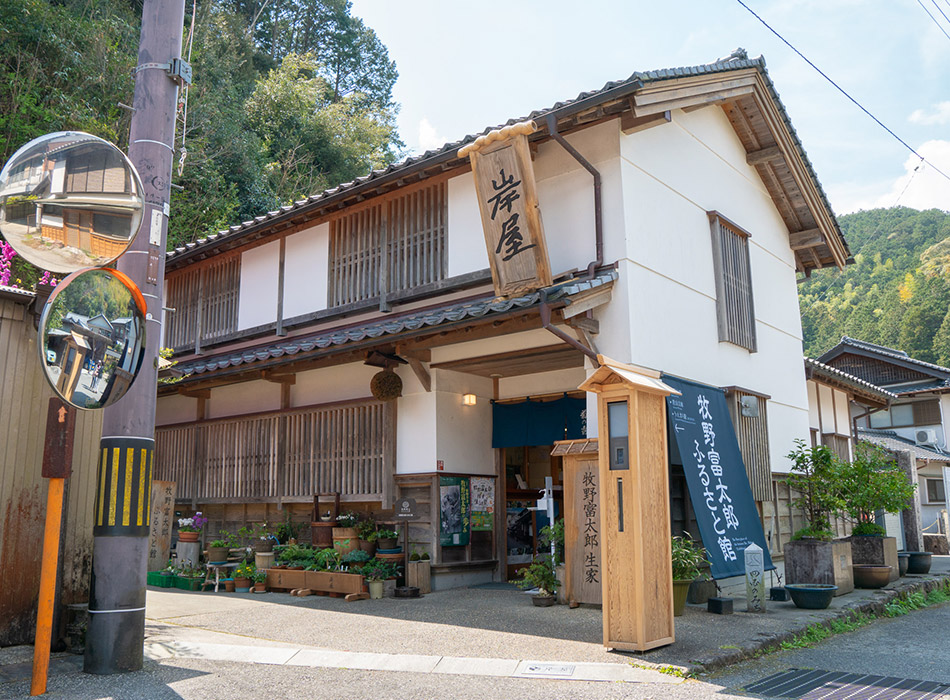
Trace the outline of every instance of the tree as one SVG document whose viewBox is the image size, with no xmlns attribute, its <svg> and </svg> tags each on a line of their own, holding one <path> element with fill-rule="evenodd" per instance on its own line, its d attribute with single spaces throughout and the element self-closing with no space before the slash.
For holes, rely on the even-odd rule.
<svg viewBox="0 0 950 700">
<path fill-rule="evenodd" d="M 801 510 L 806 518 L 807 526 L 793 535 L 792 539 L 796 540 L 805 537 L 813 537 L 824 540 L 832 539 L 830 516 L 841 508 L 842 503 L 839 474 L 841 467 L 841 462 L 829 448 L 823 445 L 806 447 L 803 440 L 799 439 L 794 441 L 795 447 L 787 456 L 792 463 L 791 472 L 785 481 L 793 489 L 799 493 L 798 497 L 792 500 L 792 505 Z"/>
<path fill-rule="evenodd" d="M 853 460 L 849 463 L 843 463 L 839 466 L 838 475 L 843 509 L 857 525 L 852 532 L 856 535 L 884 535 L 884 530 L 873 521 L 877 511 L 898 512 L 904 509 L 908 500 L 913 496 L 917 484 L 912 484 L 891 455 L 881 447 L 865 441 L 858 441 Z"/>
</svg>

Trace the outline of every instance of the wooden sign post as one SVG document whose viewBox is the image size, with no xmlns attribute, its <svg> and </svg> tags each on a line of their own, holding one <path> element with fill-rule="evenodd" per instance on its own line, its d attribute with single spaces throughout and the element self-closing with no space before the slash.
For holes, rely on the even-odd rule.
<svg viewBox="0 0 950 700">
<path fill-rule="evenodd" d="M 149 514 L 149 548 L 148 571 L 154 571 L 164 569 L 169 559 L 172 527 L 174 516 L 176 482 L 160 481 L 152 481 L 151 500 Z M 191 563 L 196 564 L 197 560 Z"/>
<path fill-rule="evenodd" d="M 470 155 L 487 249 L 496 295 L 506 297 L 516 296 L 553 284 L 541 219 L 527 136 L 538 129 L 534 122 L 527 121 L 494 130 L 459 150 L 459 158 Z"/>
<path fill-rule="evenodd" d="M 578 388 L 598 394 L 599 470 L 604 645 L 609 649 L 644 651 L 674 642 L 673 599 L 665 397 L 676 392 L 659 379 L 659 373 L 620 363 L 598 354 L 601 366 Z"/>
</svg>

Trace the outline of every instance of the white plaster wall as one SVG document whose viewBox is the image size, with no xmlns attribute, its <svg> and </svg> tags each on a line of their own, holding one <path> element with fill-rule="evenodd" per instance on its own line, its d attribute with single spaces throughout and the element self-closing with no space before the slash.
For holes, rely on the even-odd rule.
<svg viewBox="0 0 950 700">
<path fill-rule="evenodd" d="M 447 229 L 448 243 L 447 250 L 448 276 L 452 277 L 489 268 L 489 261 L 480 216 L 473 174 L 468 171 L 447 181 Z"/>
<path fill-rule="evenodd" d="M 490 401 L 492 394 L 492 381 L 486 378 L 444 370 L 434 370 L 434 393 L 436 397 L 436 459 L 443 462 L 445 471 L 478 474 L 494 474 L 494 455 L 491 447 L 492 425 L 492 409 Z M 466 406 L 461 402 L 464 393 L 476 394 L 476 406 Z"/>
<path fill-rule="evenodd" d="M 423 392 L 404 396 L 399 399 L 397 408 L 396 473 L 414 473 L 435 471 L 437 467 L 436 462 L 437 405 L 435 392 Z"/>
<path fill-rule="evenodd" d="M 275 322 L 277 305 L 279 260 L 279 241 L 273 241 L 266 244 L 249 250 L 243 253 L 241 259 L 241 280 L 240 284 L 238 329 L 242 330 L 269 323 Z"/>
<path fill-rule="evenodd" d="M 329 252 L 329 223 L 324 223 L 287 237 L 285 251 L 283 314 L 285 319 L 326 309 L 327 305 L 328 258 Z"/>
<path fill-rule="evenodd" d="M 263 381 L 253 381 L 213 388 L 207 404 L 207 414 L 210 419 L 267 411 L 280 410 L 280 384 Z"/>
<path fill-rule="evenodd" d="M 587 379 L 587 371 L 583 367 L 552 371 L 499 379 L 499 399 L 516 398 L 562 392 L 574 391 Z"/>
<path fill-rule="evenodd" d="M 602 351 L 623 360 L 716 386 L 736 385 L 770 395 L 769 410 L 770 453 L 773 471 L 788 471 L 786 458 L 795 437 L 808 441 L 809 410 L 802 358 L 801 328 L 793 259 L 786 229 L 756 171 L 745 163 L 746 153 L 720 107 L 710 107 L 687 114 L 675 110 L 672 123 L 620 137 L 621 169 L 626 228 L 622 242 L 615 231 L 608 229 L 607 251 L 623 246 L 621 273 L 630 306 L 630 325 L 620 325 L 629 335 L 630 354 L 622 356 L 624 342 L 615 337 L 597 337 Z M 712 243 L 707 213 L 714 209 L 751 233 L 750 257 L 758 348 L 756 354 L 718 340 Z M 603 329 L 611 311 L 597 313 Z M 614 323 L 608 334 L 618 333 Z"/>
<path fill-rule="evenodd" d="M 818 384 L 813 381 L 807 381 L 808 402 L 809 414 L 809 428 L 821 431 L 820 427 L 818 404 Z"/>
<path fill-rule="evenodd" d="M 159 397 L 156 404 L 156 426 L 160 426 L 193 421 L 197 420 L 197 399 L 177 394 Z"/>
<path fill-rule="evenodd" d="M 507 352 L 524 349 L 557 345 L 563 342 L 544 328 L 530 331 L 510 334 L 492 338 L 453 344 L 432 349 L 431 356 L 433 363 L 438 363 Z"/>
<path fill-rule="evenodd" d="M 359 363 L 342 365 L 301 372 L 296 375 L 296 383 L 291 388 L 291 407 L 298 407 L 371 397 L 370 380 L 380 369 Z"/>
<path fill-rule="evenodd" d="M 837 434 L 844 436 L 851 436 L 851 428 L 849 414 L 849 400 L 846 393 L 838 389 L 834 389 L 835 421 Z"/>
<path fill-rule="evenodd" d="M 819 403 L 821 427 L 821 434 L 836 433 L 832 388 L 826 385 L 819 385 Z"/>
</svg>

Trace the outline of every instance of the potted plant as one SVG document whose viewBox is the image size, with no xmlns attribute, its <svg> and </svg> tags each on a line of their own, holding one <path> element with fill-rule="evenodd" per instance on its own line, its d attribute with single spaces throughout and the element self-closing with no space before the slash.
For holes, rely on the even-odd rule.
<svg viewBox="0 0 950 700">
<path fill-rule="evenodd" d="M 218 534 L 217 539 L 211 541 L 208 546 L 207 557 L 209 563 L 226 563 L 228 559 L 231 547 L 237 546 L 237 541 L 235 536 L 225 530 L 221 530 Z"/>
<path fill-rule="evenodd" d="M 517 572 L 522 578 L 516 582 L 522 589 L 538 588 L 538 593 L 532 596 L 533 604 L 540 607 L 547 607 L 553 605 L 556 601 L 556 596 L 560 583 L 556 576 L 552 557 L 548 555 L 543 555 L 538 557 L 527 567 L 521 569 Z"/>
<path fill-rule="evenodd" d="M 233 575 L 234 583 L 236 592 L 249 592 L 249 591 L 255 571 L 254 565 L 244 563 L 237 567 Z"/>
<path fill-rule="evenodd" d="M 357 527 L 359 539 L 359 548 L 371 557 L 375 554 L 377 546 L 377 526 L 374 520 L 368 518 L 359 522 Z"/>
<path fill-rule="evenodd" d="M 356 526 L 359 521 L 359 515 L 352 511 L 348 511 L 337 516 L 336 522 L 336 526 L 332 528 L 332 533 L 333 545 L 341 554 L 345 554 L 358 548 L 358 542 L 359 534 Z"/>
<path fill-rule="evenodd" d="M 377 537 L 376 541 L 378 550 L 385 552 L 390 553 L 397 548 L 398 532 L 390 529 L 379 529 L 377 532 Z"/>
<path fill-rule="evenodd" d="M 355 570 L 366 564 L 372 557 L 366 552 L 362 550 L 354 550 L 341 557 L 340 562 L 347 567 L 348 570 Z"/>
<path fill-rule="evenodd" d="M 191 518 L 182 518 L 178 519 L 178 538 L 180 542 L 197 542 L 200 536 L 200 532 L 203 526 L 208 523 L 208 518 L 204 517 L 202 512 L 198 511 Z"/>
<path fill-rule="evenodd" d="M 371 599 L 382 599 L 384 592 L 384 582 L 388 579 L 394 577 L 398 572 L 397 567 L 391 563 L 374 559 L 361 568 L 360 572 L 366 580 L 368 585 Z"/>
<path fill-rule="evenodd" d="M 277 526 L 275 536 L 280 544 L 286 544 L 295 543 L 298 536 L 301 525 L 293 521 L 289 509 L 285 513 L 285 518 L 283 523 Z"/>
<path fill-rule="evenodd" d="M 252 573 L 252 580 L 254 584 L 253 589 L 255 593 L 262 593 L 266 591 L 266 587 L 267 571 L 258 569 Z"/>
<path fill-rule="evenodd" d="M 426 551 L 420 553 L 413 549 L 408 562 L 406 570 L 406 586 L 418 588 L 421 594 L 426 594 L 431 592 L 431 575 L 429 555 Z"/>
<path fill-rule="evenodd" d="M 175 587 L 188 591 L 199 591 L 202 587 L 203 580 L 206 576 L 206 571 L 194 567 L 184 566 L 178 570 L 175 581 Z"/>
<path fill-rule="evenodd" d="M 701 576 L 701 567 L 708 562 L 705 553 L 701 546 L 693 541 L 689 536 L 671 536 L 671 559 L 672 567 L 674 616 L 681 616 L 685 609 L 687 595 L 692 582 Z"/>
<path fill-rule="evenodd" d="M 792 464 L 791 472 L 785 482 L 799 495 L 791 501 L 805 516 L 806 526 L 793 534 L 792 541 L 784 546 L 785 574 L 787 584 L 815 584 L 823 586 L 837 586 L 833 595 L 842 595 L 854 589 L 850 542 L 833 539 L 830 522 L 831 514 L 841 509 L 841 462 L 827 446 L 806 447 L 803 440 L 795 440 L 795 448 L 787 455 Z"/>
<path fill-rule="evenodd" d="M 862 587 L 880 587 L 880 581 L 886 574 L 891 581 L 899 579 L 899 567 L 896 538 L 886 536 L 886 531 L 875 522 L 875 515 L 878 511 L 899 512 L 913 496 L 915 488 L 887 451 L 881 447 L 861 440 L 855 447 L 853 461 L 840 464 L 840 481 L 842 508 L 855 524 L 850 539 L 856 584 Z M 872 568 L 858 570 L 860 566 Z M 889 567 L 889 571 L 884 571 L 882 567 Z"/>
</svg>

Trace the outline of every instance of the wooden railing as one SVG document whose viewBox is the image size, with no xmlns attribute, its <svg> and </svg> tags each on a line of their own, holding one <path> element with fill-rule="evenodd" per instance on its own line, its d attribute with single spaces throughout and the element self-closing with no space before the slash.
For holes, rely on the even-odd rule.
<svg viewBox="0 0 950 700">
<path fill-rule="evenodd" d="M 338 492 L 348 500 L 386 500 L 391 493 L 394 462 L 393 450 L 395 429 L 390 406 L 378 401 L 363 400 L 247 416 L 157 427 L 154 479 L 175 481 L 178 499 L 199 503 L 293 501 L 310 500 L 315 493 Z"/>
<path fill-rule="evenodd" d="M 167 278 L 166 305 L 175 310 L 167 313 L 165 345 L 177 350 L 200 350 L 202 344 L 224 337 L 237 331 L 240 276 L 240 254 L 218 256 L 206 264 L 188 268 Z"/>
</svg>

